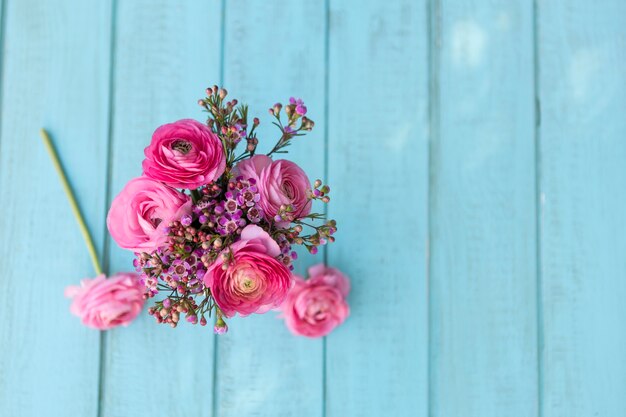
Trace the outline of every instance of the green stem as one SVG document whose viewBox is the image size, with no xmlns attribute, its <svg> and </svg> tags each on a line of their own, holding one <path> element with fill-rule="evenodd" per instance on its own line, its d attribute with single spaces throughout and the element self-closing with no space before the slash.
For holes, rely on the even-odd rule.
<svg viewBox="0 0 626 417">
<path fill-rule="evenodd" d="M 96 273 L 98 275 L 102 274 L 102 270 L 93 241 L 92 237 L 88 229 L 73 192 L 65 174 L 58 155 L 46 130 L 41 128 L 40 133 L 41 136 L 47 151 L 60 178 L 65 193 L 68 199 L 74 216 L 78 224 L 90 255 L 93 266 Z"/>
<path fill-rule="evenodd" d="M 190 191 L 192 198 L 193 203 L 195 203 L 201 199 L 201 193 L 196 189 L 191 189 Z"/>
</svg>

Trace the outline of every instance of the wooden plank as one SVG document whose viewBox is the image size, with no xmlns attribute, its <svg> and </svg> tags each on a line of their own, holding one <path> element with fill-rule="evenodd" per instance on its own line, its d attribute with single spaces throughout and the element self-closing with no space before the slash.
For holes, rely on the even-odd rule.
<svg viewBox="0 0 626 417">
<path fill-rule="evenodd" d="M 542 305 L 544 328 L 543 417 L 612 416 L 624 415 L 626 407 L 626 330 L 622 322 L 626 314 L 626 262 L 625 207 L 626 171 L 623 164 L 626 159 L 626 74 L 624 70 L 626 63 L 626 3 L 617 0 L 598 2 L 574 0 L 566 3 L 539 2 L 539 80 L 541 107 L 540 150 Z"/>
<path fill-rule="evenodd" d="M 78 319 L 69 313 L 69 301 L 63 297 L 64 288 L 94 274 L 89 256 L 59 181 L 39 136 L 39 127 L 46 127 L 51 132 L 98 248 L 102 248 L 105 215 L 106 161 L 108 114 L 108 90 L 111 5 L 109 1 L 6 1 L 4 34 L 1 126 L 0 139 L 0 229 L 2 233 L 0 248 L 3 258 L 0 264 L 0 310 L 2 350 L 0 357 L 0 416 L 37 416 L 48 415 L 97 416 L 99 332 L 83 327 Z"/>
<path fill-rule="evenodd" d="M 533 11 L 531 2 L 503 0 L 486 3 L 473 0 L 444 0 L 433 13 L 436 35 L 433 40 L 434 72 L 438 82 L 435 100 L 439 102 L 436 112 L 437 125 L 431 152 L 431 335 L 430 348 L 431 370 L 431 415 L 445 417 L 536 416 L 538 410 L 537 379 L 536 254 L 533 44 Z"/>
<path fill-rule="evenodd" d="M 326 15 L 323 2 L 313 2 L 305 0 L 284 0 L 267 3 L 261 8 L 253 1 L 231 1 L 227 2 L 225 30 L 224 84 L 235 98 L 250 105 L 250 111 L 262 119 L 259 134 L 261 151 L 268 152 L 279 136 L 266 110 L 278 101 L 287 103 L 290 96 L 300 97 L 305 100 L 310 116 L 317 124 L 313 132 L 303 138 L 295 140 L 286 157 L 300 164 L 313 181 L 324 174 L 324 85 L 325 63 L 324 56 Z M 292 336 L 274 311 L 266 314 L 230 320 L 231 332 L 217 339 L 217 399 L 216 416 L 321 416 L 323 404 L 323 340 L 313 340 Z M 296 273 L 304 273 L 307 266 L 323 261 L 322 255 L 313 256 L 300 250 Z M 267 22 L 280 22 L 270 28 Z"/>
<path fill-rule="evenodd" d="M 112 171 L 111 197 L 117 194 L 128 180 L 140 174 L 144 148 L 150 141 L 152 133 L 157 126 L 183 118 L 205 119 L 205 115 L 197 105 L 197 100 L 204 95 L 204 89 L 219 78 L 219 69 L 221 17 L 220 1 L 179 2 L 144 0 L 128 2 L 119 2 L 116 25 L 113 128 L 111 165 Z M 175 329 L 157 324 L 145 313 L 128 329 L 117 329 L 107 334 L 104 368 L 104 383 L 102 405 L 104 416 L 121 416 L 166 415 L 171 416 L 210 415 L 212 407 L 212 389 L 213 336 L 211 328 L 202 328 L 184 324 Z M 111 271 L 132 270 L 132 254 L 121 249 L 112 241 L 109 246 Z"/>
<path fill-rule="evenodd" d="M 428 409 L 427 231 L 428 171 L 428 21 L 426 1 L 363 2 L 355 1 L 330 1 L 329 108 L 329 181 L 334 196 L 328 211 L 338 222 L 337 243 L 328 248 L 328 262 L 344 270 L 352 278 L 351 315 L 346 324 L 327 338 L 326 385 L 326 415 L 330 417 L 399 415 L 426 416 Z"/>
</svg>

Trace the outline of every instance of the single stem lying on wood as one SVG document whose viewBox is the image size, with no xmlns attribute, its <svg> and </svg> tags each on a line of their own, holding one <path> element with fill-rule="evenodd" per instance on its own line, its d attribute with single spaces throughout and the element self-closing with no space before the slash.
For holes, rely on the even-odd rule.
<svg viewBox="0 0 626 417">
<path fill-rule="evenodd" d="M 42 139 L 55 168 L 60 178 L 65 193 L 68 199 L 74 216 L 78 224 L 90 255 L 91 259 L 96 275 L 102 274 L 102 270 L 93 241 L 93 239 L 88 229 L 75 197 L 62 166 L 58 155 L 53 145 L 49 135 L 45 129 L 41 129 L 40 132 Z"/>
</svg>

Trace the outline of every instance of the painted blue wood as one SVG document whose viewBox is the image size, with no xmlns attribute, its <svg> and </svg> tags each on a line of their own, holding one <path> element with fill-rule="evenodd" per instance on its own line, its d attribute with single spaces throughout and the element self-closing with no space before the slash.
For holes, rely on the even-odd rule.
<svg viewBox="0 0 626 417">
<path fill-rule="evenodd" d="M 0 113 L 0 407 L 1 416 L 294 416 L 534 416 L 538 417 L 621 416 L 626 408 L 626 332 L 620 324 L 626 296 L 624 251 L 626 148 L 625 4 L 621 1 L 546 1 L 406 0 L 383 2 L 350 0 L 254 2 L 250 0 L 154 1 L 0 0 L 1 50 Z M 291 337 L 275 313 L 230 321 L 231 333 L 216 340 L 209 328 L 156 326 L 146 314 L 130 327 L 107 332 L 102 339 L 69 314 L 63 288 L 94 273 L 59 183 L 36 133 L 42 125 L 51 131 L 109 271 L 131 270 L 131 255 L 105 239 L 104 221 L 108 202 L 130 178 L 140 174 L 143 150 L 156 126 L 184 117 L 204 118 L 196 103 L 206 86 L 223 80 L 229 91 L 262 117 L 261 140 L 275 137 L 265 114 L 269 105 L 294 95 L 304 98 L 317 125 L 313 134 L 295 143 L 291 155 L 312 177 L 328 180 L 332 189 L 329 215 L 339 221 L 338 242 L 328 248 L 327 261 L 345 270 L 352 277 L 351 318 L 325 341 Z M 297 272 L 324 258 L 302 256 Z"/>
<path fill-rule="evenodd" d="M 565 3 L 541 1 L 538 8 L 539 52 L 539 95 L 541 106 L 540 145 L 541 235 L 541 266 L 543 327 L 543 417 L 622 416 L 626 413 L 626 330 L 622 322 L 626 314 L 626 257 L 626 210 L 626 170 L 624 164 L 626 157 L 626 24 L 626 3 L 620 0 L 597 2 L 575 0 Z"/>
<path fill-rule="evenodd" d="M 326 368 L 326 417 L 360 416 L 428 416 L 428 339 L 427 252 L 428 162 L 428 19 L 425 1 L 406 0 L 391 2 L 331 1 L 330 3 L 328 162 L 328 180 L 332 188 L 333 200 L 329 208 L 330 217 L 338 219 L 337 243 L 328 248 L 328 262 L 344 270 L 352 279 L 353 289 L 349 299 L 353 314 L 342 327 L 328 337 Z"/>
<path fill-rule="evenodd" d="M 100 251 L 103 244 L 107 147 L 110 1 L 39 1 L 5 1 L 1 124 L 0 139 L 0 255 L 0 338 L 2 345 L 0 360 L 0 416 L 96 416 L 98 403 L 99 332 L 84 327 L 68 312 L 69 300 L 63 298 L 64 288 L 94 274 L 89 256 L 59 181 L 39 136 L 39 129 L 44 126 L 51 132 Z"/>
<path fill-rule="evenodd" d="M 442 0 L 434 11 L 433 72 L 436 83 L 433 100 L 435 111 L 431 158 L 430 206 L 431 262 L 430 288 L 431 310 L 430 367 L 431 415 L 443 417 L 536 416 L 538 408 L 537 380 L 535 169 L 533 49 L 533 12 L 531 2 L 503 0 L 489 3 L 463 0 Z"/>
<path fill-rule="evenodd" d="M 111 197 L 119 192 L 127 181 L 140 174 L 144 147 L 149 144 L 152 133 L 157 126 L 183 118 L 204 119 L 205 115 L 196 103 L 204 94 L 204 89 L 219 77 L 221 10 L 220 1 L 198 1 L 179 3 L 164 1 L 144 0 L 146 1 L 119 2 L 116 21 L 113 88 L 114 92 L 113 128 L 111 152 Z M 213 355 L 213 329 L 196 327 L 183 323 L 176 329 L 154 323 L 152 318 L 145 313 L 132 326 L 113 330 L 106 335 L 102 406 L 104 416 L 210 416 L 212 407 Z M 109 242 L 110 271 L 132 270 L 132 254 L 119 248 L 114 242 Z"/>
<path fill-rule="evenodd" d="M 255 1 L 228 1 L 225 13 L 224 84 L 233 96 L 250 105 L 250 112 L 260 118 L 259 136 L 261 152 L 268 152 L 279 137 L 279 130 L 271 124 L 272 119 L 266 112 L 276 101 L 287 103 L 290 96 L 302 97 L 309 110 L 308 116 L 316 122 L 316 127 L 309 135 L 295 140 L 285 157 L 300 164 L 313 181 L 324 175 L 325 35 L 326 10 L 323 3 L 304 0 L 284 0 L 272 2 L 258 8 Z M 216 416 L 323 416 L 323 341 L 294 337 L 290 334 L 276 313 L 271 312 L 264 315 L 230 320 L 232 332 L 217 339 Z M 307 266 L 323 261 L 322 253 L 316 256 L 300 251 L 296 273 L 304 274 Z M 268 22 L 281 22 L 268 31 Z"/>
</svg>

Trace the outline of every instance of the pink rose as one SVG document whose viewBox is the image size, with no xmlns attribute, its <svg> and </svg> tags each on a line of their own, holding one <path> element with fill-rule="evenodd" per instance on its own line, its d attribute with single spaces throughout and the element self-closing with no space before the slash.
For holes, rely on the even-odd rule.
<svg viewBox="0 0 626 417">
<path fill-rule="evenodd" d="M 107 226 L 113 238 L 120 247 L 137 252 L 152 252 L 167 242 L 167 234 L 165 229 L 171 221 L 178 220 L 184 215 L 191 212 L 191 200 L 189 196 L 157 181 L 144 177 L 139 177 L 130 181 L 113 201 L 107 217 Z"/>
<path fill-rule="evenodd" d="M 79 317 L 84 325 L 101 330 L 106 330 L 120 325 L 126 326 L 137 317 L 144 305 L 144 292 L 145 288 L 140 282 L 137 275 L 133 273 L 119 273 L 107 279 L 104 273 L 95 278 L 82 280 L 80 286 L 70 286 L 65 289 L 65 296 L 73 299 L 70 309 L 71 313 Z"/>
<path fill-rule="evenodd" d="M 295 283 L 281 307 L 287 328 L 294 334 L 309 337 L 320 337 L 328 335 L 333 329 L 345 321 L 349 314 L 350 310 L 345 298 L 349 294 L 350 286 L 348 278 L 335 268 L 327 268 L 323 265 L 318 265 L 309 269 L 310 278 L 307 280 L 295 275 Z"/>
<path fill-rule="evenodd" d="M 209 287 L 216 302 L 226 317 L 232 317 L 236 312 L 243 316 L 255 313 L 264 313 L 281 305 L 289 291 L 292 281 L 291 273 L 282 263 L 275 259 L 280 253 L 280 249 L 277 243 L 262 229 L 255 225 L 248 225 L 241 231 L 241 239 L 233 244 L 225 254 L 231 253 L 232 257 L 227 262 L 227 267 L 223 267 L 224 260 L 220 257 L 209 267 L 204 277 L 205 285 Z"/>
<path fill-rule="evenodd" d="M 145 175 L 153 179 L 164 182 L 172 187 L 194 189 L 216 180 L 223 174 L 226 165 L 223 147 L 220 140 L 206 125 L 191 119 L 184 119 L 173 123 L 163 125 L 156 129 L 153 135 L 151 143 L 144 151 L 146 158 L 142 164 Z"/>
<path fill-rule="evenodd" d="M 303 217 L 309 214 L 311 210 L 311 202 L 306 192 L 311 189 L 311 183 L 304 171 L 296 164 L 287 160 L 279 160 L 273 161 L 265 155 L 257 155 L 249 159 L 241 161 L 237 166 L 235 170 L 236 175 L 240 175 L 246 178 L 256 178 L 261 198 L 259 204 L 269 222 L 278 214 L 282 205 L 293 205 L 293 210 L 285 221 L 278 221 L 278 227 L 286 227 L 290 221 Z"/>
</svg>

